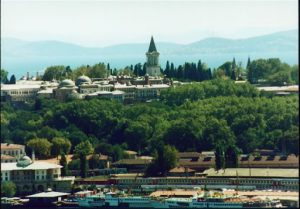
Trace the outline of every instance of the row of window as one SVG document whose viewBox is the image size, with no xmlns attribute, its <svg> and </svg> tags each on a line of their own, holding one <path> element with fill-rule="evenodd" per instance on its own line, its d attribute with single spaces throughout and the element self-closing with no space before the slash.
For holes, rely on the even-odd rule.
<svg viewBox="0 0 300 209">
<path fill-rule="evenodd" d="M 15 160 L 5 160 L 1 162 L 7 163 L 11 162 L 15 162 Z"/>
<path fill-rule="evenodd" d="M 211 179 L 205 180 L 200 180 L 182 179 L 168 179 L 167 181 L 165 180 L 155 180 L 156 182 L 155 181 L 156 184 L 165 183 L 189 183 L 197 184 L 195 183 L 202 184 L 207 183 L 214 184 L 218 184 L 222 183 L 225 184 L 232 183 L 229 180 L 215 180 Z M 241 184 L 271 184 L 275 181 L 269 180 L 235 180 L 233 183 L 237 183 L 237 182 Z M 141 183 L 153 183 L 153 180 L 149 179 L 139 179 L 141 180 L 137 180 Z M 132 183 L 135 181 L 131 179 L 122 179 L 121 181 L 120 179 L 120 183 Z M 281 183 L 293 185 L 297 185 L 299 183 L 296 181 L 285 181 Z"/>
<path fill-rule="evenodd" d="M 5 175 L 6 176 L 8 176 L 8 173 L 7 172 L 3 172 Z M 2 171 L 1 173 L 1 177 L 2 177 Z"/>
<path fill-rule="evenodd" d="M 9 94 L 12 95 L 23 95 L 34 94 L 38 91 L 34 90 L 31 90 L 23 91 L 18 90 L 20 91 L 10 91 Z"/>
<path fill-rule="evenodd" d="M 22 149 L 18 150 L 14 150 L 4 151 L 6 150 L 2 151 L 4 155 L 5 154 L 13 156 L 21 154 L 23 154 L 23 150 Z"/>
</svg>

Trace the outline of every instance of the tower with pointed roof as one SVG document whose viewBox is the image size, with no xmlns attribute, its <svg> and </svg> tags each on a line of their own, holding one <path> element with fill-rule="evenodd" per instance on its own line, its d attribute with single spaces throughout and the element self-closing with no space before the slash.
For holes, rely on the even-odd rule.
<svg viewBox="0 0 300 209">
<path fill-rule="evenodd" d="M 151 37 L 150 45 L 147 53 L 146 54 L 147 58 L 146 73 L 150 76 L 160 76 L 161 72 L 160 73 L 159 58 L 159 53 L 157 51 L 154 41 L 153 37 Z"/>
</svg>

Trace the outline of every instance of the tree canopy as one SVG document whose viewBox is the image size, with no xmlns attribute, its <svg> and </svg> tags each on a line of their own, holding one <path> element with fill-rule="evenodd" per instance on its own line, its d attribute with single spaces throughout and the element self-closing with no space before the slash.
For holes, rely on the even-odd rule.
<svg viewBox="0 0 300 209">
<path fill-rule="evenodd" d="M 63 142 L 54 138 L 61 138 L 68 139 L 71 144 L 70 153 L 87 155 L 93 153 L 93 147 L 96 152 L 112 156 L 114 161 L 121 159 L 124 155 L 124 149 L 134 150 L 143 155 L 149 155 L 157 150 L 154 145 L 160 142 L 174 147 L 179 151 L 193 151 L 214 150 L 219 146 L 223 147 L 224 157 L 224 164 L 226 159 L 226 152 L 229 148 L 240 150 L 244 153 L 250 153 L 257 149 L 277 149 L 288 154 L 293 153 L 298 154 L 299 112 L 298 97 L 294 95 L 282 97 L 270 94 L 266 95 L 259 91 L 252 85 L 248 83 L 238 84 L 230 79 L 223 79 L 219 78 L 206 81 L 178 86 L 161 91 L 161 100 L 148 103 L 137 103 L 130 105 L 125 105 L 118 102 L 98 99 L 70 101 L 64 103 L 49 99 L 41 99 L 39 108 L 31 107 L 24 109 L 18 109 L 8 103 L 1 103 L 1 140 L 5 142 L 27 144 L 34 148 L 38 157 L 55 156 L 61 151 L 59 145 Z M 36 147 L 44 147 L 45 151 L 38 153 L 40 149 Z"/>
</svg>

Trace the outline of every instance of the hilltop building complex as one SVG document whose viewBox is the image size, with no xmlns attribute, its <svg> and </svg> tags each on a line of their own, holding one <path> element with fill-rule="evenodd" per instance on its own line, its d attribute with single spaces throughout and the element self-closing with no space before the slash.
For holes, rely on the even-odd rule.
<svg viewBox="0 0 300 209">
<path fill-rule="evenodd" d="M 146 75 L 143 77 L 132 77 L 123 75 L 119 76 L 113 76 L 111 75 L 106 78 L 90 78 L 84 75 L 78 77 L 75 82 L 69 79 L 67 79 L 60 81 L 51 81 L 53 82 L 44 81 L 28 80 L 29 75 L 23 78 L 15 84 L 1 84 L 1 101 L 22 102 L 30 102 L 35 101 L 35 99 L 39 97 L 46 98 L 54 98 L 61 101 L 65 101 L 71 99 L 88 99 L 98 97 L 112 99 L 127 103 L 138 101 L 145 101 L 159 98 L 161 90 L 169 88 L 172 85 L 169 79 L 161 77 L 161 73 L 159 63 L 159 53 L 156 48 L 153 37 L 151 37 L 149 48 L 146 54 L 147 59 L 146 66 Z"/>
</svg>

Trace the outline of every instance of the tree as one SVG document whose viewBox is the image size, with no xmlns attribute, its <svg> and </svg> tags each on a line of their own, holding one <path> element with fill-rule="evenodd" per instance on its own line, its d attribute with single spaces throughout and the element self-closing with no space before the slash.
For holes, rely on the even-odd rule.
<svg viewBox="0 0 300 209">
<path fill-rule="evenodd" d="M 81 178 L 86 178 L 87 176 L 88 165 L 87 160 L 85 155 L 80 154 L 79 158 L 80 160 L 80 174 Z"/>
<path fill-rule="evenodd" d="M 8 78 L 7 75 L 8 77 L 8 72 L 3 69 L 1 69 L 1 83 L 5 83 L 4 84 L 8 83 Z"/>
<path fill-rule="evenodd" d="M 61 154 L 60 165 L 63 166 L 61 170 L 61 175 L 63 176 L 67 176 L 68 174 L 68 168 L 67 161 L 66 157 L 64 153 Z"/>
<path fill-rule="evenodd" d="M 57 65 L 59 66 L 51 66 L 47 68 L 46 69 L 43 76 L 42 80 L 47 81 L 52 81 L 53 79 L 58 80 L 63 80 L 61 79 L 65 78 L 66 72 L 66 67 L 62 65 Z"/>
<path fill-rule="evenodd" d="M 14 74 L 10 77 L 9 85 L 10 84 L 16 84 L 16 78 Z"/>
<path fill-rule="evenodd" d="M 228 168 L 237 168 L 238 166 L 238 157 L 240 153 L 240 150 L 236 147 L 232 145 L 230 145 L 227 149 L 225 155 L 225 167 Z"/>
<path fill-rule="evenodd" d="M 299 69 L 298 65 L 294 65 L 291 70 L 291 77 L 292 81 L 296 84 L 299 84 Z"/>
<path fill-rule="evenodd" d="M 94 151 L 94 149 L 91 143 L 87 140 L 85 141 L 83 141 L 76 146 L 74 150 L 74 153 L 78 155 L 84 155 L 86 156 L 93 153 Z"/>
<path fill-rule="evenodd" d="M 146 172 L 146 176 L 154 176 L 152 175 L 159 176 L 165 176 L 168 171 L 176 166 L 178 158 L 178 152 L 175 147 L 168 145 L 164 145 L 163 141 L 159 141 L 155 150 L 155 158 L 151 164 L 147 167 Z"/>
<path fill-rule="evenodd" d="M 219 170 L 225 167 L 224 151 L 222 146 L 219 143 L 217 146 L 216 144 L 215 153 L 215 166 L 216 170 Z"/>
<path fill-rule="evenodd" d="M 87 68 L 87 76 L 89 76 L 91 78 L 103 78 L 107 77 L 107 71 L 106 67 L 104 63 L 99 63 L 94 65 L 90 68 Z"/>
<path fill-rule="evenodd" d="M 290 72 L 286 70 L 287 71 L 280 71 L 274 74 L 269 76 L 268 79 L 268 83 L 270 83 L 272 85 L 280 86 L 288 84 L 291 84 L 292 82 L 291 78 L 291 74 Z"/>
<path fill-rule="evenodd" d="M 226 76 L 229 77 L 231 77 L 232 71 L 233 70 L 232 67 L 233 65 L 231 64 L 233 63 L 228 61 L 226 62 L 222 65 L 217 68 L 220 69 L 224 71 Z"/>
<path fill-rule="evenodd" d="M 124 156 L 124 151 L 120 145 L 114 145 L 113 147 L 113 151 L 112 155 L 113 161 L 117 161 L 123 158 Z"/>
<path fill-rule="evenodd" d="M 237 66 L 236 63 L 235 58 L 233 58 L 232 65 L 232 70 L 236 70 Z"/>
<path fill-rule="evenodd" d="M 9 181 L 5 181 L 3 182 L 2 180 L 1 185 L 1 196 L 12 197 L 16 194 L 16 186 L 13 182 Z"/>
<path fill-rule="evenodd" d="M 166 76 L 170 78 L 170 66 L 169 61 L 167 61 L 166 66 L 164 73 Z"/>
<path fill-rule="evenodd" d="M 78 155 L 80 160 L 80 176 L 83 178 L 85 178 L 87 175 L 88 166 L 87 159 L 86 160 L 87 155 L 92 154 L 94 150 L 92 144 L 90 142 L 86 140 L 77 145 L 74 150 L 74 153 Z"/>
<path fill-rule="evenodd" d="M 145 146 L 147 140 L 150 136 L 151 131 L 151 127 L 144 121 L 133 121 L 129 123 L 127 128 L 125 131 L 125 138 L 127 139 L 129 148 L 135 150 L 141 150 L 141 148 Z"/>
<path fill-rule="evenodd" d="M 235 70 L 232 70 L 231 75 L 231 79 L 235 81 L 236 79 L 236 74 Z"/>
<path fill-rule="evenodd" d="M 37 157 L 46 158 L 50 156 L 51 149 L 52 143 L 50 143 L 47 139 L 43 138 L 36 138 L 32 139 L 27 142 L 27 146 L 32 150 L 34 150 Z"/>
<path fill-rule="evenodd" d="M 248 70 L 251 63 L 250 58 L 249 56 L 248 58 L 246 68 Z"/>
<path fill-rule="evenodd" d="M 68 154 L 70 151 L 71 147 L 71 143 L 68 139 L 59 137 L 56 137 L 52 139 L 52 155 L 57 156 L 63 153 L 66 154 Z"/>
<path fill-rule="evenodd" d="M 112 71 L 111 73 L 112 69 L 111 70 L 110 66 L 109 62 L 106 67 L 108 74 L 108 76 L 112 74 Z"/>
</svg>

